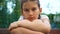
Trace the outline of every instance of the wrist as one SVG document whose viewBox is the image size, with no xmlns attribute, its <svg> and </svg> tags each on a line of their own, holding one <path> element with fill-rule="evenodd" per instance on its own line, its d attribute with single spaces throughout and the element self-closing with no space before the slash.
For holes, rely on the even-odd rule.
<svg viewBox="0 0 60 34">
<path fill-rule="evenodd" d="M 21 21 L 18 21 L 17 26 L 20 27 L 21 27 Z"/>
</svg>

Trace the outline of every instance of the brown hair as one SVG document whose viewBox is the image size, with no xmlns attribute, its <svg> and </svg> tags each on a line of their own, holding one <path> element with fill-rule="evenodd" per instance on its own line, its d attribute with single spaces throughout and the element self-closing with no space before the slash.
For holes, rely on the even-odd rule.
<svg viewBox="0 0 60 34">
<path fill-rule="evenodd" d="M 40 8 L 40 4 L 39 0 L 20 0 L 21 4 L 21 8 L 22 10 L 23 3 L 30 1 L 36 1 L 38 5 L 39 9 Z"/>
</svg>

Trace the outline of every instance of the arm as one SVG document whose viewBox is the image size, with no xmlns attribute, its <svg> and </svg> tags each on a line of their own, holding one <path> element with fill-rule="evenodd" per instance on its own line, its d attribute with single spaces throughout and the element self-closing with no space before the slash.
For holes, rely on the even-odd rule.
<svg viewBox="0 0 60 34">
<path fill-rule="evenodd" d="M 10 31 L 11 34 L 23 34 L 22 29 L 23 28 L 19 27 L 17 28 L 16 28 Z"/>
<path fill-rule="evenodd" d="M 45 33 L 34 31 L 21 27 L 19 27 L 10 31 L 11 33 L 12 34 L 43 34 Z"/>
<path fill-rule="evenodd" d="M 17 24 L 18 23 L 19 26 L 29 29 L 33 30 L 34 31 L 44 32 L 44 33 L 50 32 L 51 29 L 51 27 L 49 22 L 49 19 L 48 18 L 43 18 L 43 20 L 34 20 L 33 22 L 31 22 L 27 20 L 24 20 L 20 22 L 20 21 L 17 21 L 17 23 L 14 24 L 14 23 L 12 25 L 16 27 Z M 14 27 L 10 27 L 10 29 Z M 19 23 L 18 23 L 19 22 Z M 15 24 L 16 24 L 16 25 Z"/>
<path fill-rule="evenodd" d="M 20 26 L 30 29 L 36 31 L 44 32 L 45 33 L 50 32 L 51 28 L 49 21 L 46 19 L 42 20 L 46 22 L 42 22 L 41 20 L 34 20 L 34 21 L 30 23 L 24 22 L 24 24 L 22 23 L 20 23 Z"/>
</svg>

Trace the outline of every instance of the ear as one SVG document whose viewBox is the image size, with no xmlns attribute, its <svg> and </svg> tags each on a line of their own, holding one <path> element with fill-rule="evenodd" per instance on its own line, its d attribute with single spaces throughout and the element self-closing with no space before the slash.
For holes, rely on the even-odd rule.
<svg viewBox="0 0 60 34">
<path fill-rule="evenodd" d="M 40 8 L 40 15 L 42 12 L 42 8 Z"/>
<path fill-rule="evenodd" d="M 40 14 L 42 12 L 42 8 L 40 8 Z"/>
</svg>

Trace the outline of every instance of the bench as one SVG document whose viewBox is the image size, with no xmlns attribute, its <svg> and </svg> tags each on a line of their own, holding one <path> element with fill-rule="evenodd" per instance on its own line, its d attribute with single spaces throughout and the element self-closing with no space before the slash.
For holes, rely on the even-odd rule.
<svg viewBox="0 0 60 34">
<path fill-rule="evenodd" d="M 0 28 L 0 34 L 10 34 L 10 33 L 7 28 Z M 48 34 L 60 34 L 60 30 L 50 30 L 52 31 Z"/>
</svg>

